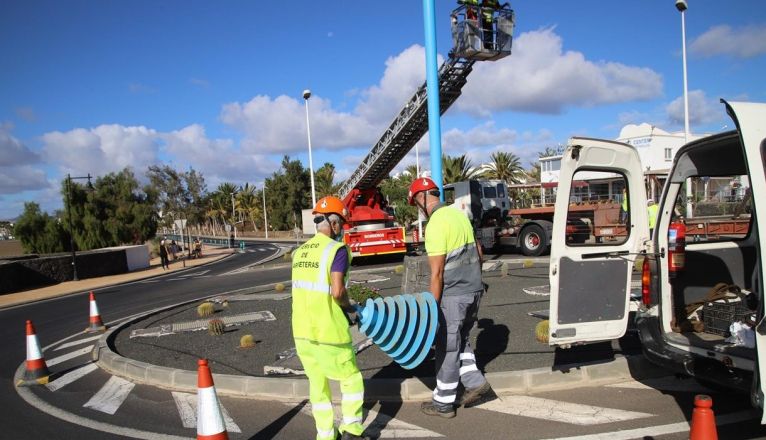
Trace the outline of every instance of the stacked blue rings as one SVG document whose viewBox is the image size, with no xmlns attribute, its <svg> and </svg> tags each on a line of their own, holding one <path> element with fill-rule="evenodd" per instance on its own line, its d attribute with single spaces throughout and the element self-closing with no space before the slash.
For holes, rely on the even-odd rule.
<svg viewBox="0 0 766 440">
<path fill-rule="evenodd" d="M 421 364 L 427 355 L 434 340 L 438 324 L 437 304 L 432 294 L 427 291 L 416 295 L 407 294 L 384 298 L 368 299 L 363 307 L 356 305 L 359 317 L 359 331 L 368 337 L 385 353 L 405 369 L 412 369 Z"/>
</svg>

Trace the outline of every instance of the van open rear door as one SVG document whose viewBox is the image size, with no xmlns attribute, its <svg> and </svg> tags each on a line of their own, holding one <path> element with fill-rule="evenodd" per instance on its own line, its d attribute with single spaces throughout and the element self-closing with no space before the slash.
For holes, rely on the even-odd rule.
<svg viewBox="0 0 766 440">
<path fill-rule="evenodd" d="M 758 258 L 759 266 L 753 276 L 758 278 L 753 284 L 759 291 L 760 306 L 758 312 L 755 335 L 756 341 L 758 376 L 754 384 L 752 392 L 753 404 L 764 409 L 764 390 L 766 383 L 766 322 L 763 318 L 764 308 L 764 276 L 766 276 L 766 260 L 763 255 L 766 250 L 766 213 L 763 209 L 766 205 L 766 176 L 764 170 L 766 166 L 766 105 L 762 104 L 724 101 L 727 107 L 727 111 L 734 121 L 740 134 L 743 144 L 747 161 L 753 202 L 751 207 L 755 216 L 758 239 Z M 761 423 L 766 425 L 766 411 L 763 411 Z"/>
<path fill-rule="evenodd" d="M 549 274 L 551 290 L 550 304 L 549 343 L 555 346 L 608 340 L 621 337 L 626 332 L 630 296 L 631 274 L 635 258 L 649 239 L 646 196 L 641 162 L 637 151 L 629 145 L 610 141 L 581 138 L 571 138 L 563 155 L 555 208 Z M 594 203 L 600 206 L 612 206 L 611 210 L 593 210 Z M 607 233 L 594 234 L 596 227 Z M 623 197 L 629 199 L 622 209 Z"/>
</svg>

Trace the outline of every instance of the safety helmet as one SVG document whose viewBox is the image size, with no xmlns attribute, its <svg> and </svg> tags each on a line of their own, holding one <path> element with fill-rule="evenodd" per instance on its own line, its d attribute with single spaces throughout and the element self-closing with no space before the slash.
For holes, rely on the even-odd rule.
<svg viewBox="0 0 766 440">
<path fill-rule="evenodd" d="M 417 193 L 424 191 L 428 191 L 433 190 L 438 188 L 434 181 L 427 177 L 421 177 L 412 182 L 409 189 L 408 198 L 408 202 L 410 205 L 414 205 L 414 198 Z"/>
<path fill-rule="evenodd" d="M 315 215 L 320 214 L 330 215 L 328 214 L 336 214 L 340 216 L 346 222 L 346 212 L 347 212 L 343 203 L 340 199 L 332 196 L 327 196 L 320 199 L 311 213 Z"/>
</svg>

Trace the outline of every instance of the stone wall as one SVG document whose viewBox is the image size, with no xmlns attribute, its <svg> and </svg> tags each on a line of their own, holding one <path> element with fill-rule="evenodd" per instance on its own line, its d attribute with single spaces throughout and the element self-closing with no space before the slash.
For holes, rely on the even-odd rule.
<svg viewBox="0 0 766 440">
<path fill-rule="evenodd" d="M 72 261 L 71 254 L 61 254 L 57 255 L 11 261 L 0 260 L 0 294 L 17 292 L 73 280 Z M 116 249 L 114 250 L 98 250 L 83 252 L 78 252 L 76 257 L 78 278 L 83 279 L 118 274 L 128 272 L 128 267 L 125 249 Z"/>
</svg>

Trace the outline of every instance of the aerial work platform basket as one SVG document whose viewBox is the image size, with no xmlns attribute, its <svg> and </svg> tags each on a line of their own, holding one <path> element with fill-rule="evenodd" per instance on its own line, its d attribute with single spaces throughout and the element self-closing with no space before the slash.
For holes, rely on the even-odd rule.
<svg viewBox="0 0 766 440">
<path fill-rule="evenodd" d="M 455 9 L 450 15 L 453 44 L 453 51 L 455 56 L 471 60 L 483 61 L 487 60 L 494 61 L 505 57 L 511 54 L 513 27 L 514 29 L 514 12 L 506 2 L 497 9 L 464 4 Z"/>
</svg>

